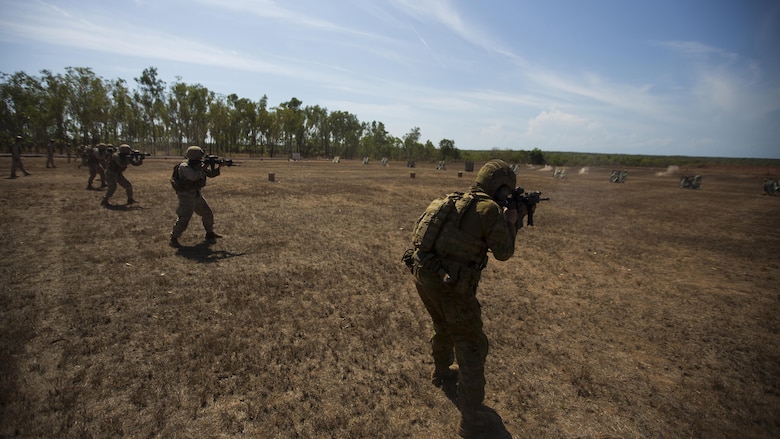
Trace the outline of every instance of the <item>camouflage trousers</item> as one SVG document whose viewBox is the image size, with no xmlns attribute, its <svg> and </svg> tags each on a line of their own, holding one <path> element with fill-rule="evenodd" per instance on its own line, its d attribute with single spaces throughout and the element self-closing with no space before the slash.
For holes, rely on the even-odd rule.
<svg viewBox="0 0 780 439">
<path fill-rule="evenodd" d="M 102 165 L 95 163 L 88 163 L 89 171 L 88 186 L 91 186 L 96 176 L 100 176 L 101 183 L 106 185 L 106 180 L 105 171 Z"/>
<path fill-rule="evenodd" d="M 25 175 L 29 173 L 24 166 L 21 157 L 13 157 L 12 159 L 11 176 L 16 176 L 17 169 L 22 171 Z"/>
<path fill-rule="evenodd" d="M 177 215 L 177 220 L 172 230 L 171 237 L 177 239 L 185 232 L 194 213 L 202 217 L 202 223 L 207 233 L 213 232 L 214 222 L 214 218 L 212 210 L 206 201 L 201 195 L 200 190 L 196 191 L 177 191 L 178 200 Z"/>
<path fill-rule="evenodd" d="M 107 181 L 108 187 L 103 199 L 107 202 L 113 195 L 116 191 L 118 185 L 124 188 L 126 192 L 128 200 L 133 199 L 133 187 L 131 183 L 124 177 L 123 173 L 119 173 L 111 171 L 106 171 L 105 174 Z"/>
<path fill-rule="evenodd" d="M 428 267 L 415 266 L 414 271 L 416 289 L 425 307 L 432 319 L 434 332 L 431 342 L 432 354 L 436 370 L 446 370 L 457 358 L 458 368 L 458 390 L 459 404 L 462 410 L 479 407 L 483 403 L 485 382 L 484 366 L 488 351 L 488 341 L 482 329 L 481 306 L 476 297 L 476 291 L 480 272 L 472 270 L 460 270 L 456 282 L 445 285 L 440 274 Z"/>
</svg>

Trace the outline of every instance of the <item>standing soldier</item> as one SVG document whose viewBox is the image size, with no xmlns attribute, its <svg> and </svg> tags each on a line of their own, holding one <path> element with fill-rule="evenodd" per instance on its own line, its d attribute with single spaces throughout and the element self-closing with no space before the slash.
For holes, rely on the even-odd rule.
<svg viewBox="0 0 780 439">
<path fill-rule="evenodd" d="M 56 144 L 55 146 L 55 141 L 54 139 L 50 139 L 47 149 L 47 157 L 46 168 L 54 168 L 58 167 L 54 164 L 54 155 Z"/>
<path fill-rule="evenodd" d="M 31 173 L 27 171 L 22 162 L 21 155 L 22 142 L 23 138 L 20 136 L 16 136 L 15 142 L 12 146 L 12 162 L 11 173 L 10 178 L 17 178 L 16 171 L 18 169 L 22 171 L 25 176 L 31 175 Z"/>
<path fill-rule="evenodd" d="M 206 231 L 205 240 L 212 242 L 221 236 L 214 233 L 214 216 L 210 207 L 201 194 L 201 190 L 206 184 L 206 179 L 220 175 L 220 163 L 216 168 L 207 166 L 203 161 L 204 151 L 198 146 L 190 146 L 185 153 L 186 160 L 175 166 L 171 180 L 172 185 L 178 196 L 177 219 L 170 236 L 170 246 L 176 248 L 180 247 L 178 239 L 185 231 L 194 212 L 202 217 L 202 223 Z"/>
<path fill-rule="evenodd" d="M 132 151 L 131 147 L 125 143 L 119 146 L 117 152 L 112 155 L 105 173 L 108 181 L 108 189 L 101 202 L 101 206 L 110 206 L 109 200 L 116 190 L 118 184 L 126 190 L 128 206 L 138 202 L 133 199 L 133 188 L 131 183 L 124 177 L 123 172 L 127 169 L 128 165 L 139 166 L 143 163 L 144 155 L 131 155 Z"/>
<path fill-rule="evenodd" d="M 466 438 L 485 433 L 489 437 L 499 437 L 505 429 L 499 415 L 483 404 L 485 383 L 484 366 L 488 351 L 488 341 L 482 329 L 481 306 L 476 296 L 480 276 L 488 261 L 488 250 L 499 261 L 508 260 L 514 253 L 518 211 L 500 207 L 498 203 L 505 201 L 515 187 L 516 175 L 503 160 L 490 160 L 479 170 L 474 186 L 466 193 L 457 192 L 432 202 L 418 221 L 413 234 L 414 250 L 408 250 L 403 259 L 412 270 L 417 291 L 432 320 L 434 333 L 431 344 L 434 367 L 431 377 L 433 385 L 441 387 L 457 379 L 458 407 L 461 412 L 460 434 Z M 450 368 L 456 358 L 458 370 Z"/>
<path fill-rule="evenodd" d="M 99 175 L 101 180 L 101 188 L 106 187 L 106 177 L 103 163 L 110 157 L 106 152 L 107 148 L 107 145 L 103 143 L 99 143 L 95 148 L 84 147 L 84 154 L 85 160 L 89 168 L 89 175 L 87 187 L 87 190 L 92 190 L 94 189 L 92 185 L 94 179 L 96 175 Z"/>
</svg>

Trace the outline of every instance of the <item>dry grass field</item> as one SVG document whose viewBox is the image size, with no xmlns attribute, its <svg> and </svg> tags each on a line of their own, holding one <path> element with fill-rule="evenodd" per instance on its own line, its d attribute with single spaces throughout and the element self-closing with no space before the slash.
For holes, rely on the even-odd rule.
<svg viewBox="0 0 780 439">
<path fill-rule="evenodd" d="M 24 158 L 33 176 L 8 179 L 11 158 L 0 158 L 0 237 L 4 247 L 0 260 L 0 438 L 88 438 L 455 438 L 459 413 L 447 396 L 428 382 L 432 364 L 428 349 L 431 326 L 400 257 L 408 245 L 411 225 L 432 198 L 470 186 L 475 174 L 424 166 L 411 170 L 395 162 L 389 167 L 355 162 L 245 160 L 240 167 L 227 168 L 203 190 L 215 213 L 219 242 L 207 246 L 200 221 L 194 217 L 178 251 L 167 246 L 177 200 L 167 181 L 175 159 L 149 158 L 143 166 L 126 171 L 139 205 L 100 208 L 101 191 L 86 191 L 87 170 L 58 157 L 58 169 L 44 169 L 45 157 Z M 780 436 L 780 197 L 762 196 L 763 177 L 780 175 L 780 169 L 696 169 L 660 176 L 661 169 L 630 169 L 625 184 L 609 183 L 609 169 L 570 170 L 567 179 L 554 179 L 551 173 L 524 167 L 518 183 L 552 198 L 537 210 L 536 225 L 518 232 L 516 256 L 506 262 L 489 261 L 479 290 L 486 330 L 491 346 L 486 367 L 486 403 L 498 411 L 513 438 L 775 438 Z M 686 171 L 704 176 L 701 190 L 679 189 L 679 179 Z M 111 202 L 125 204 L 121 187 Z"/>
</svg>

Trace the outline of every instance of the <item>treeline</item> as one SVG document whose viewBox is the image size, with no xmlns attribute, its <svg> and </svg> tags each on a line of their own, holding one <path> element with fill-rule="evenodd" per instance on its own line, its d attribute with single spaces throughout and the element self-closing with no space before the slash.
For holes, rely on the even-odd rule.
<svg viewBox="0 0 780 439">
<path fill-rule="evenodd" d="M 416 126 L 400 138 L 390 134 L 381 121 L 363 122 L 355 115 L 345 111 L 331 111 L 318 105 L 306 106 L 296 97 L 271 107 L 266 95 L 257 102 L 234 94 L 224 95 L 218 94 L 199 84 L 188 84 L 179 80 L 169 85 L 159 78 L 155 67 L 146 68 L 136 80 L 132 90 L 124 79 L 107 80 L 96 75 L 90 68 L 68 67 L 62 75 L 45 70 L 35 77 L 22 72 L 11 74 L 0 73 L 0 141 L 6 146 L 18 135 L 25 137 L 25 146 L 34 153 L 42 150 L 50 139 L 54 139 L 62 150 L 68 143 L 73 148 L 100 143 L 126 143 L 153 154 L 178 155 L 189 145 L 197 144 L 216 154 L 237 154 L 262 157 L 299 157 L 388 158 L 394 160 L 455 160 L 463 158 L 452 139 L 441 139 L 436 146 L 431 141 L 421 142 L 420 128 Z"/>
<path fill-rule="evenodd" d="M 355 115 L 345 111 L 331 111 L 318 105 L 306 106 L 296 97 L 271 107 L 265 95 L 257 102 L 234 94 L 224 95 L 216 93 L 199 84 L 187 84 L 179 78 L 169 85 L 159 78 L 155 67 L 146 68 L 135 80 L 135 86 L 132 90 L 124 79 L 108 80 L 96 75 L 90 68 L 68 67 L 62 75 L 43 70 L 38 77 L 19 72 L 12 74 L 0 73 L 0 144 L 8 151 L 15 136 L 22 135 L 27 152 L 43 152 L 50 139 L 54 139 L 61 153 L 68 143 L 74 150 L 83 145 L 95 145 L 100 142 L 117 144 L 128 143 L 134 147 L 158 155 L 180 155 L 187 146 L 196 144 L 205 147 L 210 153 L 256 157 L 275 157 L 330 158 L 337 156 L 347 159 L 367 157 L 406 161 L 482 161 L 499 157 L 510 163 L 559 166 L 703 166 L 715 164 L 778 165 L 780 161 L 768 159 L 731 159 L 561 152 L 542 152 L 537 148 L 530 150 L 493 150 L 462 151 L 455 147 L 455 140 L 441 139 L 436 145 L 430 140 L 421 143 L 420 127 L 414 127 L 400 138 L 390 134 L 381 121 L 363 122 Z"/>
</svg>

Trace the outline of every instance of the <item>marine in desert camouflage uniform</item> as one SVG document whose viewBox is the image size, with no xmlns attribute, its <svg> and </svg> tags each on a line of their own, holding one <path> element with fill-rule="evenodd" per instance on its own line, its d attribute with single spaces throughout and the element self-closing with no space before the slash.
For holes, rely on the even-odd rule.
<svg viewBox="0 0 780 439">
<path fill-rule="evenodd" d="M 208 166 L 202 161 L 206 153 L 198 146 L 190 146 L 185 153 L 186 161 L 181 162 L 174 170 L 171 182 L 178 196 L 178 205 L 176 210 L 177 218 L 170 236 L 170 246 L 176 248 L 180 247 L 178 240 L 187 228 L 194 213 L 201 216 L 203 225 L 206 232 L 206 241 L 213 241 L 221 236 L 214 232 L 214 217 L 213 212 L 201 192 L 202 188 L 206 185 L 206 179 L 220 175 L 221 164 L 215 167 Z"/>
<path fill-rule="evenodd" d="M 22 143 L 23 138 L 21 136 L 17 136 L 14 143 L 11 148 L 12 162 L 11 173 L 10 178 L 16 178 L 18 177 L 16 173 L 17 169 L 21 170 L 25 176 L 31 175 L 31 173 L 27 171 L 23 164 L 21 157 L 21 153 Z"/>
<path fill-rule="evenodd" d="M 54 156 L 56 144 L 54 139 L 50 139 L 49 143 L 47 147 L 47 155 L 46 168 L 54 168 L 58 167 L 54 164 Z"/>
<path fill-rule="evenodd" d="M 94 148 L 85 147 L 84 152 L 84 160 L 88 166 L 89 170 L 89 175 L 87 187 L 87 191 L 95 189 L 92 185 L 96 176 L 100 175 L 101 187 L 102 188 L 107 186 L 104 164 L 106 158 L 111 158 L 107 153 L 107 147 L 105 143 L 100 143 Z"/>
<path fill-rule="evenodd" d="M 143 155 L 139 156 L 131 156 L 132 150 L 130 146 L 126 144 L 122 144 L 112 156 L 105 172 L 108 184 L 108 188 L 101 202 L 102 206 L 110 206 L 109 200 L 116 190 L 118 184 L 125 189 L 127 196 L 127 206 L 131 205 L 138 202 L 133 198 L 133 187 L 123 174 L 129 165 L 140 166 L 143 162 Z"/>
</svg>

